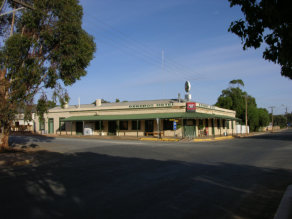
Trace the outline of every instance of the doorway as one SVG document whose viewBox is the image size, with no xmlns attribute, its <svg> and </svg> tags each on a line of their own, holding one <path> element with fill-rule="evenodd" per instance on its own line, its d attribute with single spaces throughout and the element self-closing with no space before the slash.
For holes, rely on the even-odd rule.
<svg viewBox="0 0 292 219">
<path fill-rule="evenodd" d="M 83 135 L 83 122 L 76 122 L 76 135 Z"/>
<path fill-rule="evenodd" d="M 48 123 L 48 134 L 54 134 L 54 119 L 53 118 L 49 118 Z"/>
<path fill-rule="evenodd" d="M 196 135 L 196 120 L 184 120 L 184 136 L 190 138 L 194 138 Z"/>
<path fill-rule="evenodd" d="M 153 136 L 154 124 L 154 120 L 145 120 L 145 132 L 149 134 L 152 134 Z"/>
<path fill-rule="evenodd" d="M 116 121 L 108 121 L 108 135 L 116 135 L 117 127 Z"/>
</svg>

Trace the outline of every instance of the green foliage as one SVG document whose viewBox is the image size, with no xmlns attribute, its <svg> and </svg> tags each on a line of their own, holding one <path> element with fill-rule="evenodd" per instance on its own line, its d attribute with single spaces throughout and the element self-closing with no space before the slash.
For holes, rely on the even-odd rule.
<svg viewBox="0 0 292 219">
<path fill-rule="evenodd" d="M 111 102 L 103 99 L 102 100 L 101 98 L 101 103 L 109 103 Z M 94 103 L 95 103 L 95 102 L 94 101 Z"/>
<path fill-rule="evenodd" d="M 292 113 L 289 113 L 285 114 L 286 119 L 287 117 L 287 122 L 291 124 L 292 124 Z"/>
<path fill-rule="evenodd" d="M 269 119 L 269 115 L 267 110 L 262 108 L 257 108 L 257 106 L 255 98 L 249 95 L 238 87 L 229 87 L 229 88 L 222 90 L 222 94 L 219 96 L 215 105 L 219 107 L 230 109 L 236 111 L 236 117 L 242 119 L 244 125 L 245 123 L 245 108 L 246 110 L 245 97 L 247 101 L 248 121 L 248 125 L 250 126 L 250 130 L 252 131 L 256 131 L 261 127 L 268 125 Z"/>
<path fill-rule="evenodd" d="M 36 108 L 36 112 L 39 117 L 39 119 L 41 122 L 44 121 L 44 114 L 48 112 L 48 110 L 55 107 L 56 105 L 56 103 L 52 101 L 48 100 L 47 99 L 45 95 L 43 95 L 39 98 Z"/>
<path fill-rule="evenodd" d="M 119 103 L 120 101 L 117 97 L 115 101 L 117 103 Z"/>
<path fill-rule="evenodd" d="M 237 35 L 241 38 L 243 45 L 243 49 L 252 47 L 256 49 L 260 47 L 262 43 L 267 46 L 263 54 L 263 58 L 278 64 L 281 65 L 281 74 L 291 79 L 292 79 L 292 42 L 291 44 L 292 28 L 291 17 L 292 5 L 290 1 L 286 0 L 279 1 L 263 0 L 256 1 L 254 0 L 228 0 L 230 3 L 230 7 L 238 5 L 243 13 L 245 19 L 240 19 L 231 23 L 229 31 Z"/>
<path fill-rule="evenodd" d="M 281 126 L 279 127 L 283 128 L 287 126 L 287 117 L 286 117 L 283 115 L 274 115 L 273 118 L 273 125 L 276 126 Z"/>
<path fill-rule="evenodd" d="M 232 80 L 228 83 L 231 85 L 232 84 L 233 85 L 237 85 L 235 84 L 240 85 L 243 87 L 244 87 L 244 82 L 240 79 L 235 79 L 233 80 Z"/>
<path fill-rule="evenodd" d="M 35 10 L 25 9 L 17 12 L 14 27 L 14 34 L 11 36 L 7 35 L 10 28 L 11 18 L 10 14 L 1 18 L 0 36 L 5 44 L 0 47 L 0 118 L 1 124 L 9 124 L 13 119 L 18 108 L 25 107 L 28 103 L 32 103 L 34 98 L 35 94 L 49 87 L 54 90 L 53 99 L 58 98 L 62 106 L 69 101 L 69 96 L 63 87 L 74 83 L 82 77 L 86 75 L 86 68 L 92 59 L 96 47 L 92 36 L 91 36 L 82 29 L 82 20 L 83 12 L 78 0 L 27 0 L 26 3 L 32 5 Z M 45 112 L 46 105 L 45 98 L 42 97 L 39 102 L 40 112 Z M 9 7 L 13 8 L 13 1 L 8 1 Z"/>
<path fill-rule="evenodd" d="M 268 126 L 268 125 L 270 121 L 269 115 L 268 111 L 264 108 L 260 108 L 258 109 L 259 121 L 259 126 L 262 127 Z"/>
<path fill-rule="evenodd" d="M 250 129 L 250 131 L 258 131 L 259 127 L 259 113 L 257 107 L 255 105 L 251 105 L 253 106 L 248 107 L 248 122 Z"/>
</svg>

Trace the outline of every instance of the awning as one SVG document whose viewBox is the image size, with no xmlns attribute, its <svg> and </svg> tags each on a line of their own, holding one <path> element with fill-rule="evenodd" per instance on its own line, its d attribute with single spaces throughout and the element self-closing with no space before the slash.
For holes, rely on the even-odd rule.
<svg viewBox="0 0 292 219">
<path fill-rule="evenodd" d="M 207 119 L 216 118 L 232 120 L 239 120 L 239 119 L 227 116 L 216 115 L 212 114 L 208 114 L 193 112 L 185 112 L 181 113 L 161 113 L 141 114 L 134 114 L 114 115 L 105 115 L 85 116 L 72 116 L 62 120 L 62 121 L 66 122 L 79 121 L 90 121 L 111 120 L 143 120 L 160 118 L 161 119 L 172 119 L 176 118 L 191 119 Z"/>
</svg>

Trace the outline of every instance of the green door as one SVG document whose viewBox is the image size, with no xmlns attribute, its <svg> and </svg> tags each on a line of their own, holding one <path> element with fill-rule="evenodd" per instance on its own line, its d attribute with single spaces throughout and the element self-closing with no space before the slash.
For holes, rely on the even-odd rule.
<svg viewBox="0 0 292 219">
<path fill-rule="evenodd" d="M 195 137 L 195 126 L 184 126 L 184 133 L 185 137 L 187 137 L 191 138 Z"/>
<path fill-rule="evenodd" d="M 54 122 L 53 118 L 49 118 L 48 125 L 48 133 L 50 134 L 54 134 Z"/>
</svg>

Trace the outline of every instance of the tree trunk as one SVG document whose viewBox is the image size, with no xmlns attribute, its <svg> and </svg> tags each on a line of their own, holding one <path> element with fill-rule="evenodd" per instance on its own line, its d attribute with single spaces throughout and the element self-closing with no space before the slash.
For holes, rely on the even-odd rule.
<svg viewBox="0 0 292 219">
<path fill-rule="evenodd" d="M 0 97 L 1 105 L 0 109 L 1 109 L 1 116 L 0 114 L 1 121 L 0 123 L 1 125 L 0 129 L 1 127 L 2 132 L 0 136 L 1 139 L 0 144 L 0 151 L 4 151 L 9 149 L 9 144 L 8 144 L 10 128 L 11 126 L 7 122 L 7 118 L 9 118 L 9 116 L 3 115 L 2 114 L 6 114 L 3 112 L 9 112 L 8 108 L 6 107 L 7 105 L 8 93 L 8 89 L 6 89 L 7 82 L 5 78 L 5 77 L 7 70 L 5 69 L 1 69 L 0 72 Z"/>
<path fill-rule="evenodd" d="M 1 133 L 1 138 L 0 151 L 4 151 L 9 150 L 9 143 L 8 145 L 9 137 L 9 128 L 6 126 L 4 126 L 3 131 L 2 135 Z"/>
</svg>

